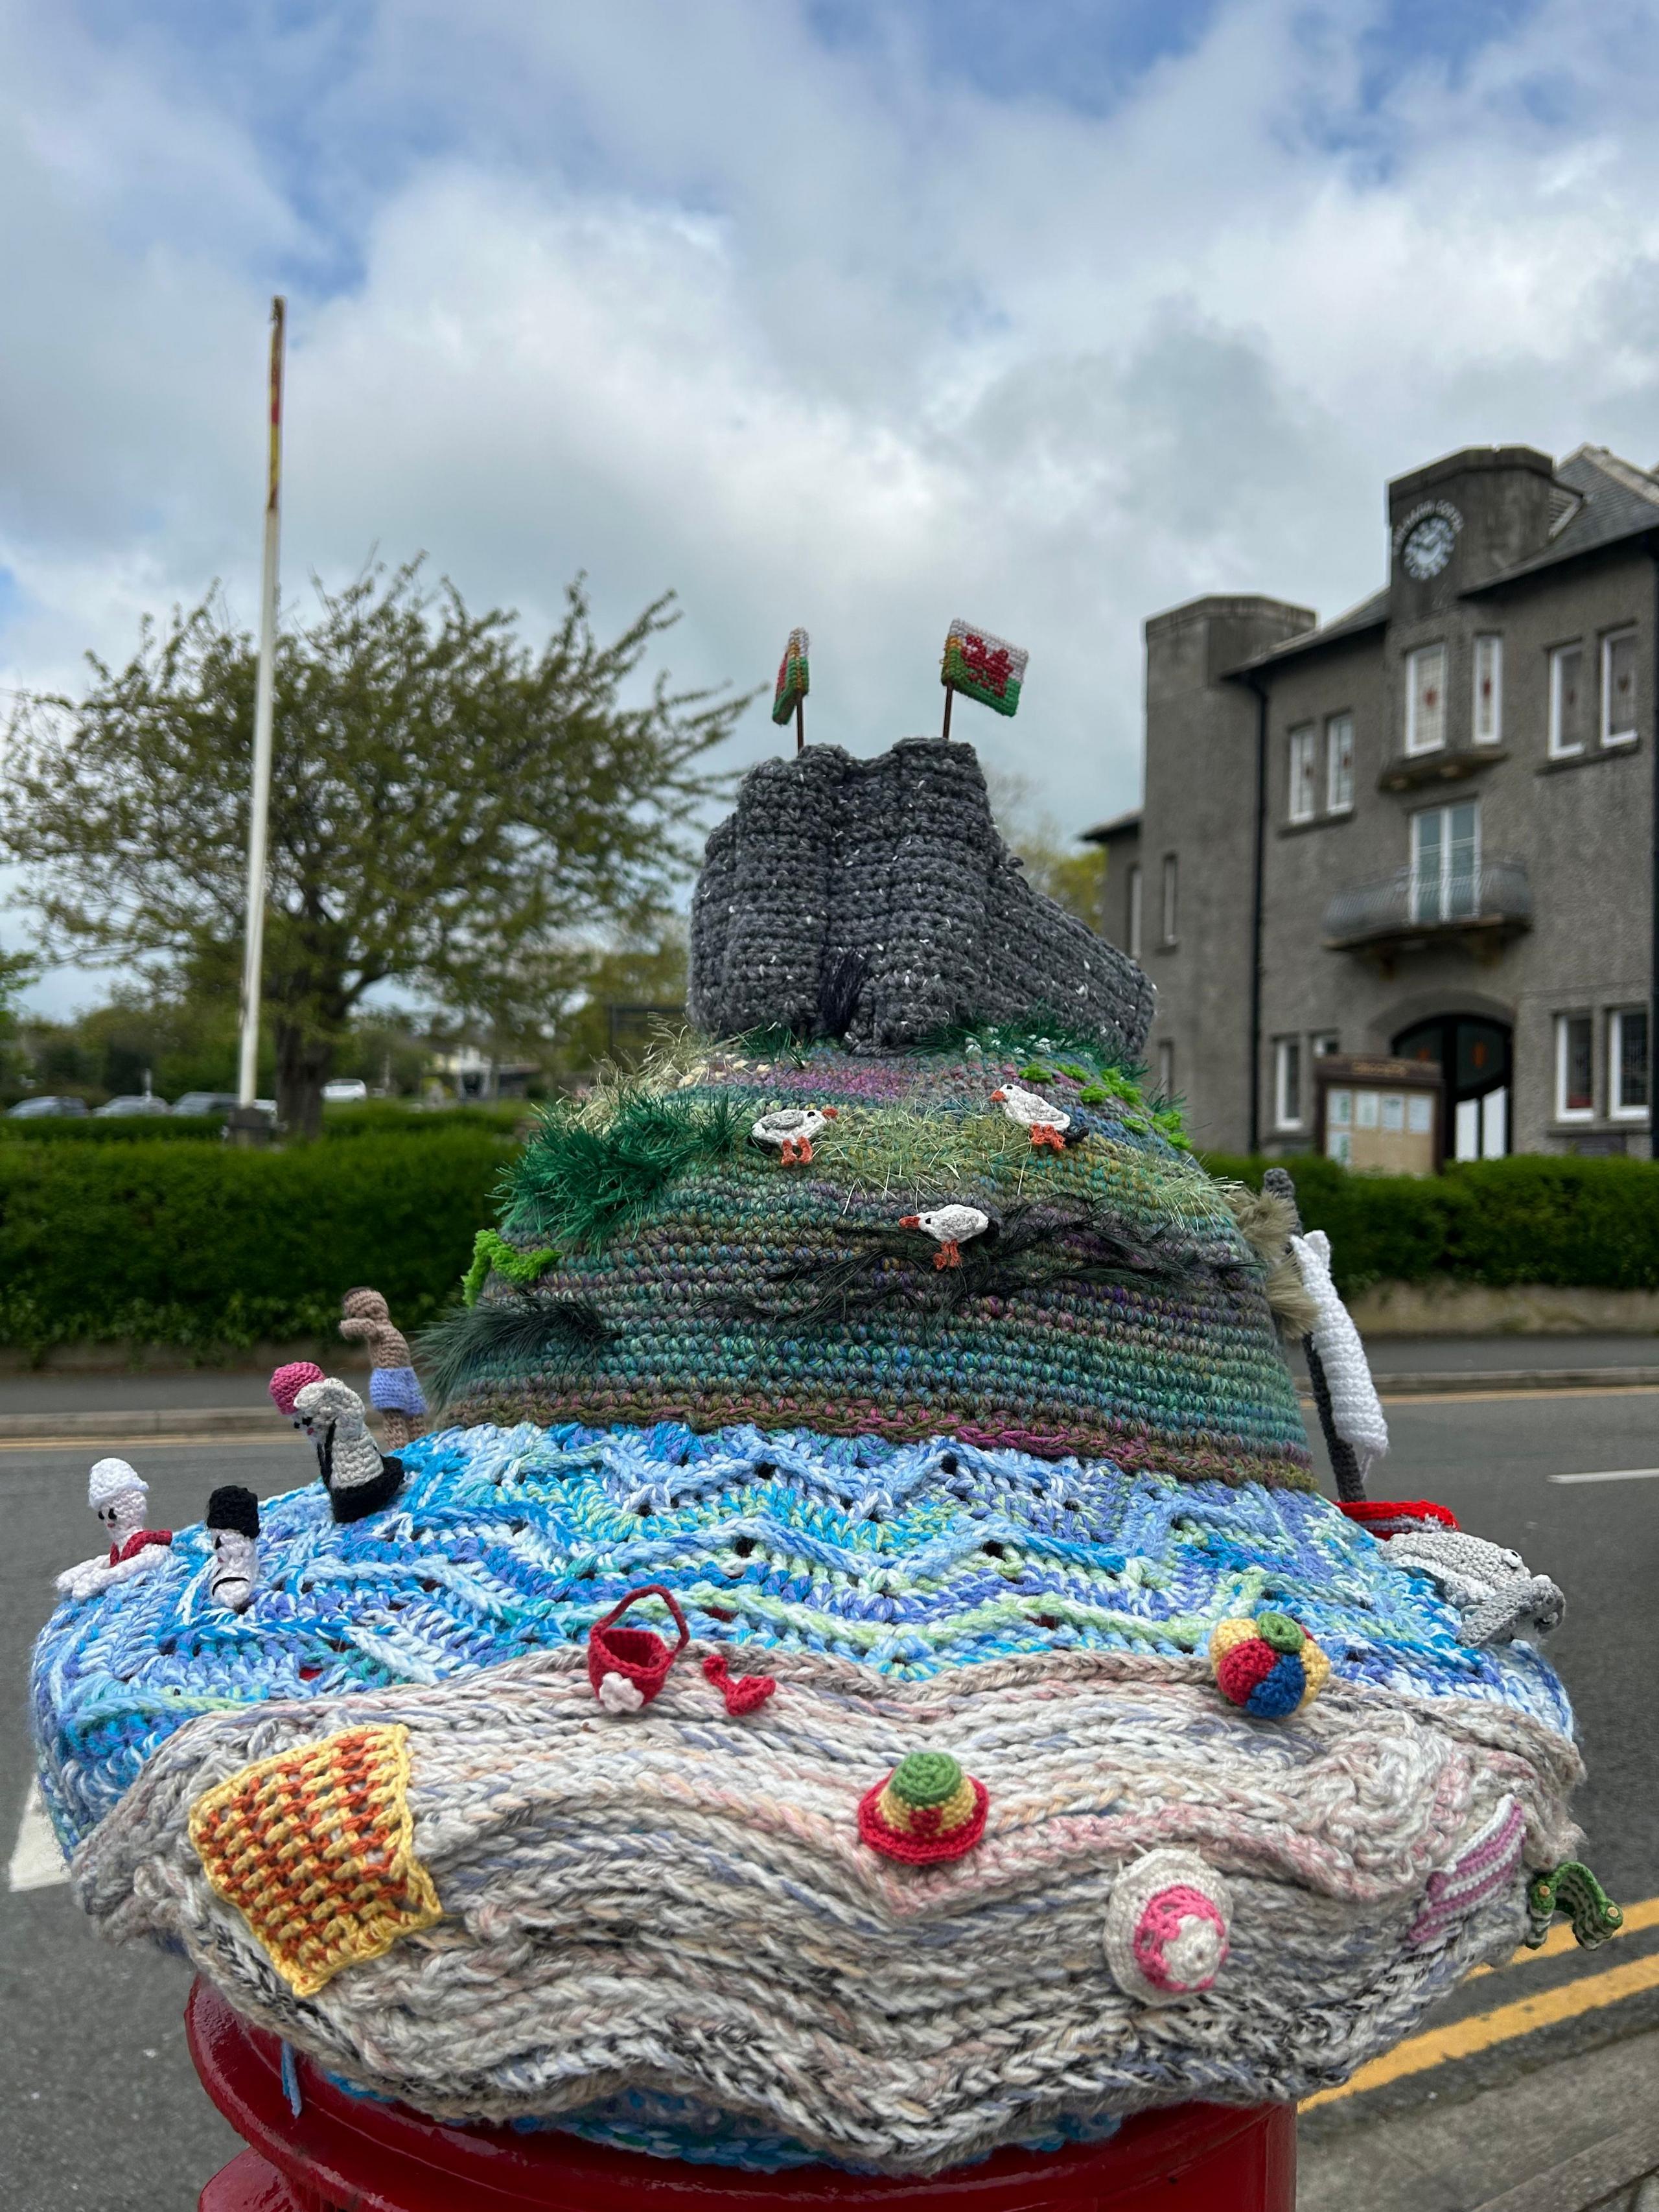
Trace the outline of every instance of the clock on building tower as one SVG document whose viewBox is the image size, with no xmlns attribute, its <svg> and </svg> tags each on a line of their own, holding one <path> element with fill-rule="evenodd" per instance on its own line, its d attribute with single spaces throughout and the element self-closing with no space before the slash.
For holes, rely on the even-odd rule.
<svg viewBox="0 0 1659 2212">
<path fill-rule="evenodd" d="M 1447 514 L 1437 511 L 1423 518 L 1410 530 L 1404 541 L 1401 557 L 1407 574 L 1415 580 L 1425 580 L 1437 575 L 1447 566 L 1455 545 L 1456 526 Z"/>
</svg>

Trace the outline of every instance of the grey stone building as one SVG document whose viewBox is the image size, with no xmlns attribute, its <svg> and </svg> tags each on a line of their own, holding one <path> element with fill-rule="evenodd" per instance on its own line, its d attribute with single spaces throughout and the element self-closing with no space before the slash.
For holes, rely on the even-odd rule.
<svg viewBox="0 0 1659 2212">
<path fill-rule="evenodd" d="M 1140 958 L 1159 994 L 1148 1056 L 1163 1088 L 1184 1095 L 1194 1138 L 1206 1149 L 1291 1152 L 1316 1140 L 1313 1064 L 1326 1052 L 1434 1060 L 1444 1074 L 1443 1152 L 1461 1158 L 1522 1151 L 1650 1152 L 1649 1045 L 1654 988 L 1656 616 L 1659 611 L 1659 476 L 1589 447 L 1560 463 L 1525 447 L 1464 450 L 1389 486 L 1390 574 L 1384 590 L 1322 628 L 1311 611 L 1263 597 L 1204 597 L 1146 622 L 1144 806 L 1088 834 L 1109 852 L 1105 934 Z"/>
</svg>

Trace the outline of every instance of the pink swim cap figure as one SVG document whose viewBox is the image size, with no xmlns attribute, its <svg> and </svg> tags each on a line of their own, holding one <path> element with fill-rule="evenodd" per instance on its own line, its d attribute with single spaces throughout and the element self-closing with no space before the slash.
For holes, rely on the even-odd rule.
<svg viewBox="0 0 1659 2212">
<path fill-rule="evenodd" d="M 322 1369 L 308 1360 L 285 1364 L 274 1371 L 268 1384 L 270 1394 L 278 1410 L 291 1419 L 295 1418 L 295 1404 L 299 1392 L 309 1383 L 325 1379 Z"/>
</svg>

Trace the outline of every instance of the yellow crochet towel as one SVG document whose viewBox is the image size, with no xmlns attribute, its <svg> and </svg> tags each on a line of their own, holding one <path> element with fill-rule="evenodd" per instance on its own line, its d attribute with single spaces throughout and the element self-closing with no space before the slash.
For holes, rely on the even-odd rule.
<svg viewBox="0 0 1659 2212">
<path fill-rule="evenodd" d="M 282 1976 L 299 1996 L 313 1996 L 340 1969 L 383 1954 L 399 1936 L 434 1925 L 443 1915 L 432 1880 L 413 1853 L 408 1729 L 401 1725 L 366 1724 L 336 1733 L 307 1747 L 250 1765 L 204 1793 L 191 1808 L 188 1832 L 215 1893 L 240 1913 Z"/>
</svg>

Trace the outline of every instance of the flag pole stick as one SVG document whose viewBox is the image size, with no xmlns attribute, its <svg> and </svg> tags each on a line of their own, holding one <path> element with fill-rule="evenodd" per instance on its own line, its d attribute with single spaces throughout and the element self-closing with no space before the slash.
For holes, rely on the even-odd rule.
<svg viewBox="0 0 1659 2212">
<path fill-rule="evenodd" d="M 271 771 L 275 653 L 277 611 L 285 301 L 279 295 L 272 302 L 270 367 L 270 424 L 267 499 L 265 507 L 246 889 L 244 968 L 241 994 L 238 1103 L 241 1108 L 252 1108 L 255 1098 L 261 997 Z"/>
<path fill-rule="evenodd" d="M 795 704 L 795 732 L 797 741 L 797 752 L 798 757 L 804 750 L 804 701 L 798 698 Z"/>
<path fill-rule="evenodd" d="M 949 742 L 951 735 L 951 714 L 953 695 L 953 687 L 947 684 L 943 687 L 945 691 L 945 702 L 942 733 L 942 740 Z"/>
</svg>

